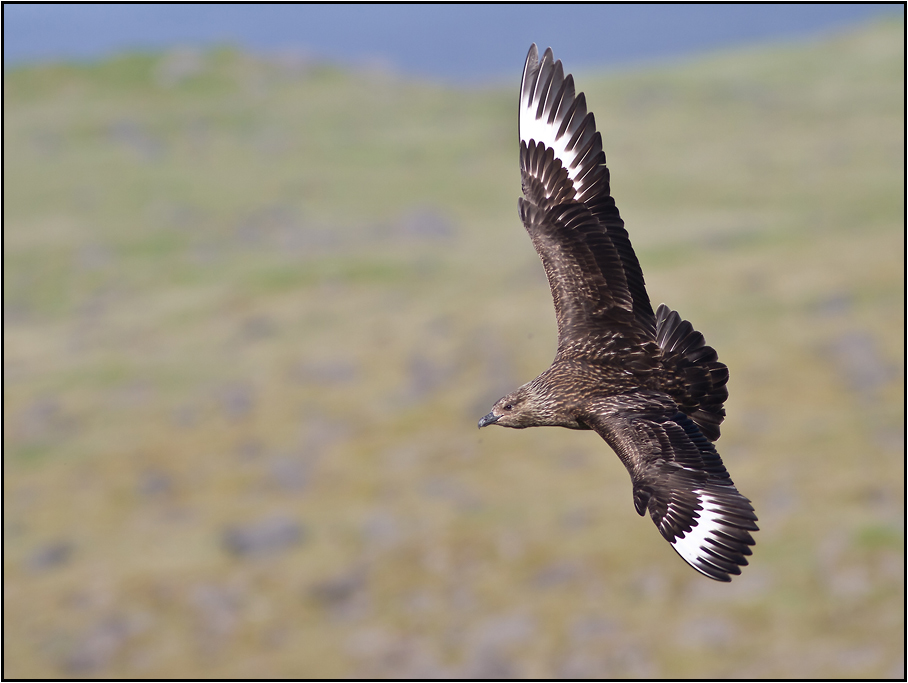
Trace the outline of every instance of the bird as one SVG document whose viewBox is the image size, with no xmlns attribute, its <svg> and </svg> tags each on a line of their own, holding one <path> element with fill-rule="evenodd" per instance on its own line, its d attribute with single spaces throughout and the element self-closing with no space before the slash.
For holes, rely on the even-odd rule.
<svg viewBox="0 0 908 683">
<path fill-rule="evenodd" d="M 610 191 L 610 174 L 593 113 L 587 111 L 584 93 L 575 91 L 574 80 L 548 47 L 540 60 L 535 42 L 527 55 L 520 87 L 519 113 L 520 165 L 523 197 L 518 199 L 519 215 L 542 262 L 551 290 L 557 322 L 557 352 L 549 369 L 497 401 L 479 423 L 479 428 L 494 425 L 519 429 L 544 425 L 594 431 L 614 450 L 630 474 L 635 510 L 641 517 L 648 513 L 662 535 L 689 565 L 711 579 L 727 582 L 748 564 L 758 520 L 750 500 L 738 492 L 715 447 L 725 415 L 729 371 L 693 325 L 663 303 L 654 313 L 639 262 Z"/>
</svg>

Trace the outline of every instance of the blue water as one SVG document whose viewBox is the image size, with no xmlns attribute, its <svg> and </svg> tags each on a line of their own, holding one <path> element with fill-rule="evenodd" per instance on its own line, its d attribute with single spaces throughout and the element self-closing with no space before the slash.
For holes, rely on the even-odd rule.
<svg viewBox="0 0 908 683">
<path fill-rule="evenodd" d="M 847 26 L 882 15 L 904 16 L 905 6 L 900 4 L 584 5 L 400 5 L 37 4 L 4 4 L 4 67 L 32 61 L 99 58 L 117 51 L 231 43 L 258 52 L 290 51 L 343 64 L 377 63 L 403 73 L 465 83 L 478 82 L 510 76 L 521 68 L 530 42 L 553 47 L 557 55 L 574 69 L 596 66 L 614 66 L 673 57 L 744 43 L 804 36 Z"/>
</svg>

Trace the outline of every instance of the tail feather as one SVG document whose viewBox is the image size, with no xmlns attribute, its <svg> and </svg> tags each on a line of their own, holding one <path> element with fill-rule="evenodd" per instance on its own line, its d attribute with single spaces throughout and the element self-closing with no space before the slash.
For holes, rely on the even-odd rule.
<svg viewBox="0 0 908 683">
<path fill-rule="evenodd" d="M 694 329 L 690 322 L 682 319 L 679 314 L 662 303 L 656 313 L 656 341 L 662 349 L 664 357 L 675 372 L 675 391 L 673 395 L 682 411 L 690 417 L 710 441 L 716 441 L 720 435 L 720 426 L 725 416 L 724 403 L 728 396 L 727 384 L 729 376 L 727 367 L 719 361 L 716 351 L 705 343 L 703 335 Z"/>
</svg>

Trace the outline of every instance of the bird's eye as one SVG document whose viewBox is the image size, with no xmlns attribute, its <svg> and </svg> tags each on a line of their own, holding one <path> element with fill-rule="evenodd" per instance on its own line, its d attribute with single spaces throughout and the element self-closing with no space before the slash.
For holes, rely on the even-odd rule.
<svg viewBox="0 0 908 683">
<path fill-rule="evenodd" d="M 510 404 L 506 404 L 504 407 L 505 410 L 512 410 L 513 408 L 514 407 Z"/>
</svg>

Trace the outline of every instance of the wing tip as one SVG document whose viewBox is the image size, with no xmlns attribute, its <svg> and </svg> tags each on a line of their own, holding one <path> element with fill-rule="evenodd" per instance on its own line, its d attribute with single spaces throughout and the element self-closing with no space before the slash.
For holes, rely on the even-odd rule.
<svg viewBox="0 0 908 683">
<path fill-rule="evenodd" d="M 749 565 L 746 557 L 752 554 L 750 547 L 756 544 L 749 532 L 758 530 L 755 514 L 749 501 L 738 493 L 732 500 L 724 492 L 718 496 L 708 489 L 694 489 L 700 507 L 695 514 L 696 523 L 689 530 L 671 541 L 672 548 L 691 566 L 703 575 L 718 581 L 729 582 L 733 576 L 741 575 L 741 567 Z"/>
<path fill-rule="evenodd" d="M 535 41 L 530 47 L 526 57 L 525 64 L 521 81 L 521 86 L 520 90 L 521 94 L 521 100 L 523 100 L 526 93 L 528 82 L 528 77 L 530 74 L 537 73 L 539 69 L 539 62 L 538 49 Z"/>
<path fill-rule="evenodd" d="M 526 62 L 528 65 L 531 61 L 534 62 L 538 62 L 538 49 L 537 45 L 534 41 L 530 47 L 528 51 Z"/>
</svg>

